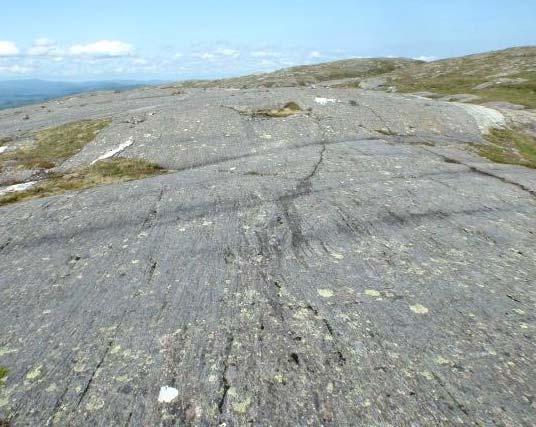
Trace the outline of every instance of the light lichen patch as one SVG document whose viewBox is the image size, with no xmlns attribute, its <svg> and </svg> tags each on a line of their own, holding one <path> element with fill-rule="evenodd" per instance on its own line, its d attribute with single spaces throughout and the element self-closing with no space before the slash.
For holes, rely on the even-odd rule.
<svg viewBox="0 0 536 427">
<path fill-rule="evenodd" d="M 423 372 L 419 372 L 419 374 L 428 380 L 432 381 L 434 377 L 433 376 L 429 371 L 421 371 Z"/>
<path fill-rule="evenodd" d="M 58 389 L 57 385 L 55 383 L 51 383 L 46 389 L 46 392 L 49 393 L 54 393 L 59 390 Z"/>
<path fill-rule="evenodd" d="M 437 364 L 441 365 L 445 365 L 450 364 L 450 361 L 447 359 L 441 356 L 438 356 L 434 359 Z"/>
<path fill-rule="evenodd" d="M 119 345 L 117 345 L 113 347 L 110 352 L 111 354 L 115 354 L 119 352 L 121 350 L 121 346 Z"/>
<path fill-rule="evenodd" d="M 248 396 L 244 398 L 240 397 L 236 388 L 232 387 L 228 390 L 228 394 L 234 399 L 231 404 L 233 411 L 239 414 L 246 414 L 251 404 L 251 397 Z"/>
<path fill-rule="evenodd" d="M 411 306 L 410 305 L 410 310 L 417 314 L 425 314 L 429 313 L 429 309 L 426 307 L 420 304 L 416 304 Z"/>
<path fill-rule="evenodd" d="M 19 350 L 15 349 L 14 349 L 7 347 L 4 347 L 0 348 L 0 357 L 1 357 L 8 354 L 15 353 Z"/>
<path fill-rule="evenodd" d="M 365 295 L 372 297 L 380 297 L 381 295 L 381 293 L 379 291 L 371 289 L 367 289 L 366 291 L 365 289 Z"/>
<path fill-rule="evenodd" d="M 334 296 L 334 292 L 330 289 L 318 289 L 317 291 L 318 295 L 319 295 L 324 298 L 330 298 Z"/>
<path fill-rule="evenodd" d="M 86 410 L 94 412 L 97 411 L 103 408 L 105 404 L 104 400 L 96 397 L 92 397 L 86 406 Z"/>
<path fill-rule="evenodd" d="M 344 255 L 341 254 L 336 252 L 330 252 L 330 256 L 331 256 L 336 259 L 339 260 L 340 260 L 344 259 Z"/>
<path fill-rule="evenodd" d="M 42 374 L 42 370 L 43 366 L 42 365 L 38 365 L 29 371 L 26 376 L 26 379 L 31 381 L 35 380 L 41 376 Z"/>
</svg>

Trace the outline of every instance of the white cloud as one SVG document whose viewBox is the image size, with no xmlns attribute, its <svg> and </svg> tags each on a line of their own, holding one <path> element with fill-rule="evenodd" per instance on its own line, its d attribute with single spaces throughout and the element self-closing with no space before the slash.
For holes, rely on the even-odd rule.
<svg viewBox="0 0 536 427">
<path fill-rule="evenodd" d="M 133 64 L 140 65 L 145 65 L 149 64 L 149 61 L 145 59 L 141 58 L 134 58 L 132 61 Z"/>
<path fill-rule="evenodd" d="M 55 41 L 52 40 L 47 38 L 41 37 L 43 38 L 38 38 L 34 41 L 33 45 L 36 46 L 47 47 L 54 46 L 56 45 Z"/>
<path fill-rule="evenodd" d="M 216 53 L 223 56 L 228 57 L 236 58 L 236 57 L 240 56 L 240 52 L 239 52 L 236 50 L 228 48 L 221 48 L 217 50 Z"/>
<path fill-rule="evenodd" d="M 262 51 L 255 51 L 251 52 L 251 56 L 260 58 L 277 57 L 281 56 L 281 54 L 276 52 L 270 51 L 264 51 L 260 50 Z"/>
<path fill-rule="evenodd" d="M 191 56 L 207 61 L 214 61 L 218 59 L 235 59 L 240 56 L 240 52 L 237 50 L 229 48 L 220 48 L 211 51 L 201 52 L 195 52 L 191 54 Z"/>
<path fill-rule="evenodd" d="M 193 53 L 192 56 L 200 59 L 207 60 L 214 60 L 216 57 L 216 55 L 212 53 L 206 52 L 202 52 L 198 53 Z"/>
<path fill-rule="evenodd" d="M 0 66 L 0 73 L 17 74 L 29 74 L 29 73 L 34 70 L 30 67 L 23 66 L 17 65 L 11 65 L 7 66 Z"/>
<path fill-rule="evenodd" d="M 19 54 L 19 50 L 16 45 L 12 42 L 8 41 L 0 41 L 0 56 L 12 56 L 17 55 Z"/>
<path fill-rule="evenodd" d="M 309 57 L 312 58 L 321 58 L 324 56 L 320 53 L 322 52 L 317 51 L 313 51 L 309 53 Z"/>
<path fill-rule="evenodd" d="M 439 58 L 432 56 L 419 56 L 412 59 L 428 62 L 429 62 L 437 60 Z"/>
<path fill-rule="evenodd" d="M 39 38 L 34 41 L 32 47 L 28 48 L 27 54 L 30 56 L 59 56 L 63 54 L 58 47 L 54 41 L 46 38 Z"/>
<path fill-rule="evenodd" d="M 73 56 L 105 57 L 120 57 L 129 56 L 133 54 L 134 49 L 132 45 L 119 41 L 101 40 L 93 43 L 85 44 L 77 44 L 72 46 L 68 49 L 68 53 Z"/>
</svg>

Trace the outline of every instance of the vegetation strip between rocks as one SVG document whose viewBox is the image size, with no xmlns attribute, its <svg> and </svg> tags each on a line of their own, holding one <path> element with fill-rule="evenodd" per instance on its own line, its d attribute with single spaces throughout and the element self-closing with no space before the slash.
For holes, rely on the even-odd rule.
<svg viewBox="0 0 536 427">
<path fill-rule="evenodd" d="M 115 158 L 101 161 L 94 164 L 69 173 L 61 174 L 55 174 L 50 178 L 42 181 L 27 190 L 6 194 L 0 197 L 0 206 L 25 200 L 40 198 L 64 193 L 69 191 L 85 189 L 99 185 L 116 183 L 134 180 L 165 173 L 166 170 L 155 164 L 139 159 Z"/>
</svg>

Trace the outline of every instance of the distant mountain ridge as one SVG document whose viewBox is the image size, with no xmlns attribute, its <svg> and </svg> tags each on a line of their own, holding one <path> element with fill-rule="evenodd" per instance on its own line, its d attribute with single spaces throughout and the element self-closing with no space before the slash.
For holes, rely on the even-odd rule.
<svg viewBox="0 0 536 427">
<path fill-rule="evenodd" d="M 178 82 L 177 87 L 209 88 L 214 87 L 243 89 L 265 87 L 292 87 L 317 85 L 329 87 L 342 87 L 417 94 L 423 96 L 447 100 L 477 103 L 501 102 L 528 108 L 536 108 L 536 46 L 524 46 L 427 62 L 403 58 L 361 58 L 288 68 L 272 72 L 211 81 L 205 80 Z"/>
<path fill-rule="evenodd" d="M 81 93 L 87 92 L 107 90 L 122 90 L 145 86 L 151 84 L 150 82 L 128 81 L 99 81 L 77 82 L 50 81 L 35 79 L 28 79 L 26 80 L 14 80 L 0 81 L 0 109 L 15 107 Z"/>
</svg>

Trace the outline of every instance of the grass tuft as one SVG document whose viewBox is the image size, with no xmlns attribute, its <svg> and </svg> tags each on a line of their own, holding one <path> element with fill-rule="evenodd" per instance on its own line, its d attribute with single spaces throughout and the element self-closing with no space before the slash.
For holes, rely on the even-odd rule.
<svg viewBox="0 0 536 427">
<path fill-rule="evenodd" d="M 8 369 L 4 367 L 0 366 L 0 387 L 4 384 L 5 380 L 9 373 Z"/>
<path fill-rule="evenodd" d="M 0 137 L 0 147 L 5 145 L 13 141 L 13 138 L 9 137 Z"/>
<path fill-rule="evenodd" d="M 111 123 L 111 119 L 100 119 L 98 120 L 89 120 L 72 123 L 40 131 L 35 135 L 36 143 L 29 147 L 0 155 L 0 163 L 8 161 L 14 162 L 16 166 L 28 169 L 49 169 L 54 167 L 76 154 L 87 144 L 92 141 L 99 132 Z"/>
<path fill-rule="evenodd" d="M 253 116 L 261 117 L 280 118 L 288 117 L 299 113 L 303 111 L 301 107 L 295 102 L 287 102 L 282 108 L 270 109 L 265 109 L 257 110 L 252 113 Z"/>
<path fill-rule="evenodd" d="M 164 169 L 157 165 L 140 159 L 114 158 L 112 159 L 100 161 L 95 164 L 67 174 L 59 174 L 41 182 L 25 191 L 10 193 L 0 197 L 0 206 L 22 201 L 61 194 L 70 191 L 87 189 L 99 185 L 115 183 L 145 178 L 151 176 L 165 173 Z"/>
<path fill-rule="evenodd" d="M 532 168 L 536 168 L 536 138 L 520 130 L 514 129 L 493 129 L 486 135 L 486 139 L 490 144 L 479 149 L 479 154 L 484 157 L 494 162 L 498 163 L 520 165 Z"/>
</svg>

